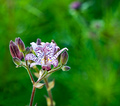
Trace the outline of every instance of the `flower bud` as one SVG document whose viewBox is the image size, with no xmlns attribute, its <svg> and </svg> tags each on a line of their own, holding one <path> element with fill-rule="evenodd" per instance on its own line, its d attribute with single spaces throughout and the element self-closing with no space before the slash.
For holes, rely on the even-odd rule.
<svg viewBox="0 0 120 106">
<path fill-rule="evenodd" d="M 77 10 L 80 8 L 81 4 L 80 2 L 76 1 L 72 3 L 71 4 L 71 8 Z"/>
<path fill-rule="evenodd" d="M 65 51 L 61 54 L 60 61 L 62 65 L 66 64 L 68 59 L 68 55 L 67 51 Z"/>
<path fill-rule="evenodd" d="M 67 71 L 71 69 L 70 68 L 69 66 L 63 66 L 62 69 L 63 71 Z"/>
<path fill-rule="evenodd" d="M 10 52 L 13 58 L 16 57 L 20 59 L 21 61 L 23 59 L 23 55 L 19 50 L 17 45 L 11 40 L 10 42 L 9 49 L 10 47 Z"/>
<path fill-rule="evenodd" d="M 20 51 L 23 52 L 25 51 L 25 46 L 22 40 L 21 40 L 19 37 L 15 39 L 15 43 L 17 44 Z"/>
<path fill-rule="evenodd" d="M 55 43 L 55 41 L 53 39 L 51 42 Z"/>
<path fill-rule="evenodd" d="M 41 45 L 41 40 L 38 38 L 36 43 L 37 45 Z"/>
<path fill-rule="evenodd" d="M 20 52 L 20 59 L 21 61 L 24 57 L 22 52 Z"/>
<path fill-rule="evenodd" d="M 14 56 L 13 61 L 17 66 L 18 66 L 22 64 L 22 62 L 19 58 L 15 57 Z"/>
<path fill-rule="evenodd" d="M 33 52 L 33 47 L 31 45 L 30 50 L 30 52 Z"/>
<path fill-rule="evenodd" d="M 28 46 L 25 51 L 25 55 L 30 53 L 30 48 Z"/>
</svg>

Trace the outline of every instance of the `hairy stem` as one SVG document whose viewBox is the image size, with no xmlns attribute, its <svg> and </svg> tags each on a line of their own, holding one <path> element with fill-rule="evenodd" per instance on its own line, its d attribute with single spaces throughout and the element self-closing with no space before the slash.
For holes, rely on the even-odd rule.
<svg viewBox="0 0 120 106">
<path fill-rule="evenodd" d="M 31 72 L 28 67 L 25 67 L 27 70 L 30 77 L 32 83 L 34 83 L 34 80 L 32 75 Z"/>
<path fill-rule="evenodd" d="M 37 83 L 44 79 L 48 74 L 49 73 L 45 73 L 41 78 L 37 78 L 39 79 L 35 82 Z"/>
<path fill-rule="evenodd" d="M 51 90 L 48 90 L 49 87 L 48 82 L 48 81 L 45 77 L 44 80 L 47 90 L 51 103 L 50 106 L 53 106 L 53 102 Z"/>
<path fill-rule="evenodd" d="M 34 96 L 36 88 L 33 86 L 31 97 L 30 102 L 30 106 L 32 106 L 34 98 Z"/>
<path fill-rule="evenodd" d="M 61 69 L 62 65 L 61 66 L 51 70 L 44 74 L 43 75 L 41 78 L 36 81 L 37 84 L 39 82 L 46 77 L 47 75 L 52 73 L 60 69 Z"/>
<path fill-rule="evenodd" d="M 30 70 L 28 66 L 27 61 L 26 62 L 26 66 L 24 66 L 27 70 L 31 80 L 32 84 L 36 83 L 35 82 Z M 31 97 L 30 102 L 30 106 L 32 106 L 34 97 L 35 92 L 36 88 L 33 86 Z"/>
<path fill-rule="evenodd" d="M 26 62 L 26 66 L 24 65 L 22 65 L 26 68 L 29 75 L 32 83 L 34 83 L 35 82 L 32 75 L 27 63 L 27 60 Z"/>
<path fill-rule="evenodd" d="M 48 74 L 52 73 L 60 69 L 61 69 L 62 65 L 58 67 L 49 71 L 48 70 Z"/>
<path fill-rule="evenodd" d="M 33 66 L 34 70 L 39 73 L 39 68 L 38 70 L 37 66 Z"/>
</svg>

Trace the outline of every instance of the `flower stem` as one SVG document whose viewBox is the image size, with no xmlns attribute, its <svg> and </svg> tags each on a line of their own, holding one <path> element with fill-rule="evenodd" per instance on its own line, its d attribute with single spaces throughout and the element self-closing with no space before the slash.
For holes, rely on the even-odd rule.
<svg viewBox="0 0 120 106">
<path fill-rule="evenodd" d="M 35 82 L 32 75 L 27 63 L 27 62 L 26 60 L 26 65 L 22 65 L 27 69 L 27 71 L 30 77 L 32 84 Z"/>
<path fill-rule="evenodd" d="M 48 70 L 48 74 L 52 73 L 60 69 L 61 69 L 62 65 L 58 67 L 49 71 Z"/>
<path fill-rule="evenodd" d="M 48 74 L 49 73 L 45 73 L 42 77 L 38 78 L 39 79 L 35 82 L 37 83 L 44 79 Z"/>
<path fill-rule="evenodd" d="M 51 90 L 48 90 L 49 87 L 47 78 L 44 78 L 44 80 L 47 90 L 50 100 L 51 103 L 50 106 L 53 106 L 53 102 Z"/>
<path fill-rule="evenodd" d="M 35 82 L 31 73 L 31 72 L 27 66 L 26 68 L 30 77 L 32 83 L 34 83 Z"/>
<path fill-rule="evenodd" d="M 38 70 L 37 66 L 33 66 L 34 70 L 39 73 L 39 68 Z"/>
<path fill-rule="evenodd" d="M 30 106 L 32 106 L 34 98 L 34 96 L 36 88 L 33 86 L 31 97 L 30 102 Z"/>
</svg>

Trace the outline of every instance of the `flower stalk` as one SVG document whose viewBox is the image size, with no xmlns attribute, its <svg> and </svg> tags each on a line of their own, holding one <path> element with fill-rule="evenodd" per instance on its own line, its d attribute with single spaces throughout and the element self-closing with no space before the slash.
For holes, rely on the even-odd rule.
<svg viewBox="0 0 120 106">
<path fill-rule="evenodd" d="M 24 66 L 26 69 L 30 77 L 32 84 L 36 83 L 35 82 L 31 72 L 27 64 L 27 60 L 26 62 L 26 67 L 24 64 Z"/>
<path fill-rule="evenodd" d="M 36 83 L 40 82 L 42 80 L 46 77 L 48 73 L 45 73 L 42 77 L 37 80 Z"/>
<path fill-rule="evenodd" d="M 49 71 L 48 74 L 50 74 L 62 68 L 62 65 L 60 65 L 60 66 L 56 68 Z"/>
<path fill-rule="evenodd" d="M 30 106 L 32 106 L 34 98 L 36 88 L 33 86 L 31 97 L 30 102 Z"/>
<path fill-rule="evenodd" d="M 53 102 L 51 90 L 48 90 L 49 86 L 47 78 L 44 78 L 44 80 L 48 94 L 48 95 L 50 99 L 50 106 L 53 106 Z"/>
</svg>

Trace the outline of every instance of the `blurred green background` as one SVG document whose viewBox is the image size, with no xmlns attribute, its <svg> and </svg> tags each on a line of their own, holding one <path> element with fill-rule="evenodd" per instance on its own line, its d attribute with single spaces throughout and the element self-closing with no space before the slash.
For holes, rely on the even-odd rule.
<svg viewBox="0 0 120 106">
<path fill-rule="evenodd" d="M 16 69 L 9 51 L 9 44 L 10 40 L 14 40 L 16 37 L 20 37 L 24 42 L 26 46 L 30 46 L 30 42 L 35 42 L 38 37 L 45 42 L 50 42 L 53 38 L 60 48 L 67 47 L 69 50 L 69 59 L 68 64 L 72 69 L 68 72 L 59 71 L 52 74 L 49 80 L 55 79 L 55 86 L 52 90 L 53 98 L 55 101 L 57 106 L 120 106 L 120 4 L 119 0 L 80 0 L 81 4 L 79 9 L 77 10 L 71 8 L 71 4 L 74 0 L 0 0 L 0 80 L 0 106 L 24 106 L 29 104 L 32 88 L 31 82 L 26 70 L 23 68 L 17 68 Z M 46 101 L 44 97 L 47 93 L 45 87 L 43 89 L 37 90 L 35 95 L 34 104 L 38 102 L 38 106 L 46 106 Z"/>
</svg>

